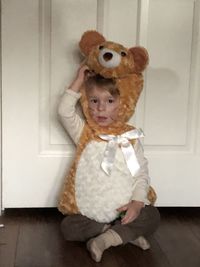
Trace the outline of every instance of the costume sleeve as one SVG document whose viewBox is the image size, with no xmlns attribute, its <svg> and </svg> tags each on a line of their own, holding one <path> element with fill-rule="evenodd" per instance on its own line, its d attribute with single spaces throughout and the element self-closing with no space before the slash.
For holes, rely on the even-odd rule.
<svg viewBox="0 0 200 267">
<path fill-rule="evenodd" d="M 67 89 L 64 94 L 59 105 L 58 110 L 59 117 L 62 124 L 65 129 L 76 145 L 78 143 L 79 139 L 85 123 L 84 124 L 84 119 L 82 119 L 80 115 L 77 113 L 76 109 L 76 105 L 81 95 L 80 93 L 77 93 L 69 89 Z"/>
<path fill-rule="evenodd" d="M 135 151 L 140 167 L 139 171 L 138 171 L 134 177 L 135 178 L 134 189 L 132 199 L 133 200 L 144 202 L 144 204 L 150 204 L 147 198 L 148 190 L 149 190 L 150 180 L 148 170 L 148 162 L 146 158 L 144 156 L 144 152 L 143 147 L 140 141 L 138 140 L 137 140 L 134 146 Z"/>
</svg>

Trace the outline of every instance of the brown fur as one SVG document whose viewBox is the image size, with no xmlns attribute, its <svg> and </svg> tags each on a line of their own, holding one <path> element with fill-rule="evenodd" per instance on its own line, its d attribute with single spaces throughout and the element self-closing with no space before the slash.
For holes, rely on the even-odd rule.
<svg viewBox="0 0 200 267">
<path fill-rule="evenodd" d="M 91 33 L 89 37 L 90 39 L 90 44 L 88 44 L 88 39 L 84 37 L 86 36 L 84 35 L 83 35 L 79 43 L 80 48 L 82 52 L 85 56 L 88 56 L 92 48 L 99 44 L 100 43 L 104 42 L 105 40 L 105 39 L 102 35 L 95 31 L 90 31 L 90 33 Z"/>
</svg>

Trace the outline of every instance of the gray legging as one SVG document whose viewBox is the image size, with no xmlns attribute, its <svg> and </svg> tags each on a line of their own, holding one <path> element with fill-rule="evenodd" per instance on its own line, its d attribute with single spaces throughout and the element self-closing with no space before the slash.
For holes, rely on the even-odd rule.
<svg viewBox="0 0 200 267">
<path fill-rule="evenodd" d="M 112 229 L 117 232 L 123 241 L 123 244 L 125 244 L 136 239 L 140 236 L 144 236 L 145 237 L 151 235 L 157 228 L 159 224 L 160 220 L 160 216 L 158 211 L 158 209 L 150 205 L 142 208 L 141 212 L 137 219 L 132 222 L 128 224 L 122 225 L 118 219 L 111 223 L 110 229 Z M 99 223 L 84 216 L 80 214 L 66 216 L 63 220 L 61 224 L 61 230 L 63 234 L 65 239 L 69 241 L 86 241 L 91 238 L 101 234 L 106 224 L 104 223 Z"/>
</svg>

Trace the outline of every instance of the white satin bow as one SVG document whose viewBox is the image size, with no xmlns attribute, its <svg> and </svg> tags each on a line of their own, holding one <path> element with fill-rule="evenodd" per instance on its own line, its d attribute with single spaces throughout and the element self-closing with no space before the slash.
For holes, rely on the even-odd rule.
<svg viewBox="0 0 200 267">
<path fill-rule="evenodd" d="M 140 167 L 137 158 L 135 154 L 135 151 L 132 145 L 129 140 L 136 139 L 143 137 L 144 137 L 144 132 L 140 129 L 135 129 L 130 131 L 129 131 L 117 136 L 113 135 L 109 135 L 103 134 L 99 135 L 100 138 L 104 140 L 108 141 L 108 143 L 105 151 L 103 160 L 101 164 L 101 166 L 104 171 L 107 175 L 110 175 L 112 170 L 118 145 L 120 145 L 123 154 L 128 168 L 130 170 L 132 177 L 136 174 Z"/>
</svg>

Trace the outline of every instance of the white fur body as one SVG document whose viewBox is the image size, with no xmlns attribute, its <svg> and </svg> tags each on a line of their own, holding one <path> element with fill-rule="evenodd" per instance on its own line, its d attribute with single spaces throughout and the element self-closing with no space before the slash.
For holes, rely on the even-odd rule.
<svg viewBox="0 0 200 267">
<path fill-rule="evenodd" d="M 101 142 L 91 141 L 86 147 L 82 153 L 77 168 L 75 180 L 75 185 L 76 199 L 79 210 L 81 214 L 99 222 L 105 222 L 107 223 L 113 221 L 118 215 L 117 208 L 118 208 L 128 203 L 132 198 L 134 187 L 134 177 L 132 177 L 124 159 L 124 157 L 120 148 L 117 149 L 115 160 L 111 175 L 109 176 L 102 170 L 101 165 L 102 160 L 104 156 L 104 152 L 106 148 L 107 142 Z"/>
</svg>

